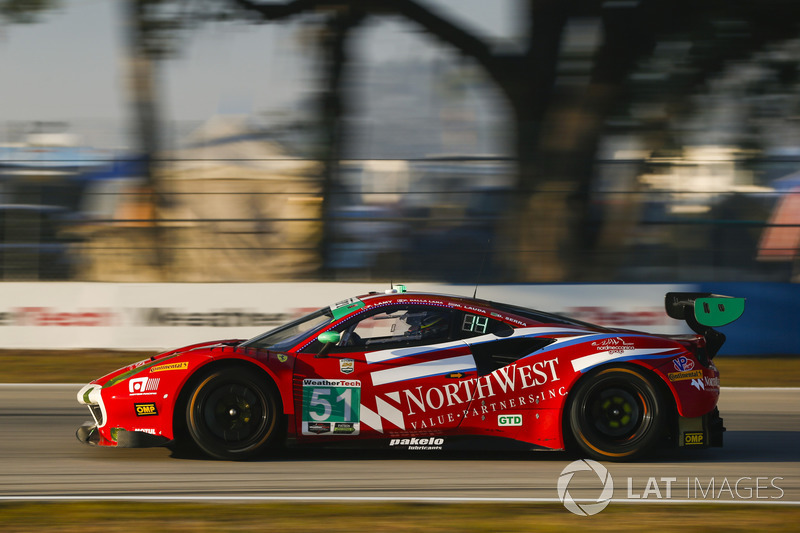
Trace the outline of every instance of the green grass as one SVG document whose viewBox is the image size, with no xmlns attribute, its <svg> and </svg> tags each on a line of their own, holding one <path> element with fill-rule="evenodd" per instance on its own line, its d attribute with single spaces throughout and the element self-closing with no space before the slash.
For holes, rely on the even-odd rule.
<svg viewBox="0 0 800 533">
<path fill-rule="evenodd" d="M 0 350 L 0 383 L 85 383 L 102 376 L 118 368 L 151 356 L 156 352 L 84 350 L 36 351 Z M 730 357 L 720 356 L 714 360 L 722 375 L 722 386 L 743 386 L 800 387 L 800 356 L 772 357 Z"/>
<path fill-rule="evenodd" d="M 752 358 L 728 357 L 720 356 L 713 361 L 720 371 L 722 386 L 754 387 L 800 387 L 800 354 L 795 356 L 773 357 L 756 357 Z"/>
<path fill-rule="evenodd" d="M 0 382 L 5 383 L 86 383 L 119 368 L 154 355 L 157 352 L 98 350 L 6 350 L 0 350 Z"/>
<path fill-rule="evenodd" d="M 25 532 L 43 529 L 52 532 L 94 532 L 129 533 L 133 531 L 185 532 L 256 531 L 339 532 L 369 531 L 374 532 L 424 531 L 428 533 L 459 531 L 480 532 L 531 531 L 560 532 L 564 530 L 610 532 L 673 531 L 683 533 L 690 531 L 716 532 L 795 531 L 800 520 L 800 507 L 770 507 L 768 511 L 758 506 L 701 504 L 636 505 L 612 504 L 599 514 L 589 517 L 575 516 L 558 504 L 318 504 L 307 503 L 227 504 L 94 502 L 86 503 L 0 503 L 0 518 L 3 532 Z"/>
</svg>

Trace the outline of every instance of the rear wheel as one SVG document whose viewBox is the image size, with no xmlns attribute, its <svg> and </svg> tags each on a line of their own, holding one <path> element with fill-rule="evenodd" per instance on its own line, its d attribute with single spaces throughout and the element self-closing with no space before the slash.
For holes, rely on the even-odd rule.
<svg viewBox="0 0 800 533">
<path fill-rule="evenodd" d="M 665 415 L 658 390 L 648 378 L 639 370 L 631 368 L 607 368 L 579 383 L 569 407 L 569 426 L 576 443 L 581 451 L 596 459 L 615 460 L 628 460 L 639 457 L 652 449 L 662 436 Z"/>
<path fill-rule="evenodd" d="M 258 375 L 241 368 L 220 368 L 203 377 L 191 392 L 187 402 L 186 421 L 188 433 L 199 449 L 217 459 L 246 459 L 255 456 L 270 444 L 277 432 L 279 413 L 275 394 L 270 386 Z"/>
</svg>

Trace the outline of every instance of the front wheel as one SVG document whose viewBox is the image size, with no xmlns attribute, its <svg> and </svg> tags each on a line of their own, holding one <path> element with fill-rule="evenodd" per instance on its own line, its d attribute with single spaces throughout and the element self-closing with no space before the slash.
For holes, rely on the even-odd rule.
<svg viewBox="0 0 800 533">
<path fill-rule="evenodd" d="M 266 448 L 277 432 L 279 414 L 277 401 L 271 387 L 257 375 L 240 368 L 221 368 L 203 377 L 191 392 L 187 402 L 186 421 L 188 432 L 197 447 L 210 456 L 220 459 L 247 459 L 253 457 Z"/>
<path fill-rule="evenodd" d="M 579 383 L 569 407 L 569 427 L 576 442 L 581 451 L 596 459 L 617 461 L 634 459 L 643 455 L 652 449 L 662 436 L 665 415 L 658 390 L 641 371 L 631 368 L 607 368 Z"/>
</svg>

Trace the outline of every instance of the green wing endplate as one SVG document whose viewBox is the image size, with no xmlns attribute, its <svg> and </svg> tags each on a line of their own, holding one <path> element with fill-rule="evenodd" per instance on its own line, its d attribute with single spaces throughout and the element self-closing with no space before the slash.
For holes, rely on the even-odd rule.
<svg viewBox="0 0 800 533">
<path fill-rule="evenodd" d="M 695 321 L 702 326 L 715 327 L 726 325 L 736 320 L 743 314 L 745 298 L 732 297 L 707 293 L 679 293 L 667 293 L 665 300 L 667 314 L 673 318 L 681 320 L 688 320 L 692 314 Z M 692 313 L 688 317 L 687 313 Z"/>
<path fill-rule="evenodd" d="M 694 309 L 695 317 L 700 324 L 711 327 L 723 326 L 736 320 L 743 314 L 745 299 L 743 298 L 727 297 L 715 295 L 714 296 L 695 299 Z"/>
</svg>

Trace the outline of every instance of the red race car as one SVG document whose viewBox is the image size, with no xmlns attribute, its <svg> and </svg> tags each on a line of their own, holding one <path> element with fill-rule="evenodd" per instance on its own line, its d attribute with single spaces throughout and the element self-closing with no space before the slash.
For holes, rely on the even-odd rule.
<svg viewBox="0 0 800 533">
<path fill-rule="evenodd" d="M 729 323 L 743 314 L 744 299 L 697 293 L 667 293 L 667 314 L 687 321 L 696 335 L 660 336 L 640 332 L 610 329 L 526 308 L 461 297 L 409 292 L 401 285 L 383 293 L 372 293 L 336 303 L 251 339 L 207 342 L 163 353 L 121 369 L 88 384 L 77 393 L 79 402 L 88 406 L 93 418 L 76 432 L 80 442 L 118 447 L 192 446 L 218 459 L 246 459 L 275 446 L 368 447 L 416 450 L 465 449 L 571 449 L 590 457 L 609 460 L 632 460 L 662 445 L 700 448 L 721 445 L 724 428 L 716 406 L 719 394 L 719 374 L 712 360 L 725 339 L 714 327 Z"/>
</svg>

